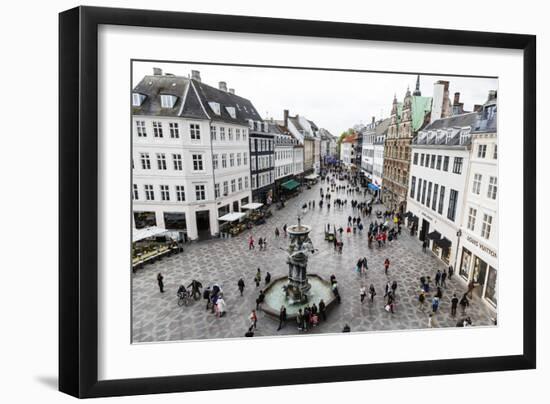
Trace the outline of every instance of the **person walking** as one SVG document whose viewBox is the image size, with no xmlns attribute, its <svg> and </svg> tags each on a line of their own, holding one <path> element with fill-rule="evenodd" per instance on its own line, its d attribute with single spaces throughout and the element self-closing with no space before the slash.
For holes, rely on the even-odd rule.
<svg viewBox="0 0 550 404">
<path fill-rule="evenodd" d="M 222 317 L 225 315 L 226 311 L 226 305 L 225 301 L 221 295 L 217 300 L 216 303 L 216 315 L 221 318 Z"/>
<path fill-rule="evenodd" d="M 206 310 L 208 310 L 210 306 L 211 289 L 212 288 L 208 287 L 203 291 L 203 299 L 206 300 Z"/>
<path fill-rule="evenodd" d="M 320 313 L 323 320 L 324 321 L 328 320 L 327 319 L 326 314 L 326 305 L 323 299 L 321 299 L 319 303 L 319 313 Z"/>
<path fill-rule="evenodd" d="M 447 272 L 445 271 L 443 271 L 441 275 L 441 283 L 442 287 L 446 288 L 447 287 L 446 284 Z"/>
<path fill-rule="evenodd" d="M 301 331 L 303 330 L 303 324 L 304 320 L 303 316 L 302 309 L 299 309 L 298 313 L 296 317 L 297 327 L 298 330 Z"/>
<path fill-rule="evenodd" d="M 448 277 L 450 281 L 452 278 L 453 273 L 454 275 L 454 269 L 452 265 L 449 265 L 448 270 Z"/>
<path fill-rule="evenodd" d="M 286 323 L 287 319 L 287 316 L 286 307 L 283 305 L 280 310 L 279 317 L 279 325 L 277 329 L 277 331 L 281 330 Z"/>
<path fill-rule="evenodd" d="M 435 276 L 435 286 L 440 286 L 441 276 L 441 271 L 438 269 Z"/>
<path fill-rule="evenodd" d="M 240 296 L 243 296 L 243 293 L 245 286 L 244 280 L 241 277 L 238 282 L 238 287 L 240 294 Z"/>
<path fill-rule="evenodd" d="M 468 288 L 467 293 L 470 300 L 473 298 L 473 291 L 475 287 L 475 282 L 474 284 L 473 278 L 468 284 Z"/>
<path fill-rule="evenodd" d="M 361 303 L 363 303 L 366 296 L 366 289 L 364 285 L 363 284 L 360 288 L 360 299 Z"/>
<path fill-rule="evenodd" d="M 424 240 L 422 244 L 422 250 L 425 254 L 427 249 L 427 244 L 428 244 L 426 240 Z"/>
<path fill-rule="evenodd" d="M 451 300 L 451 315 L 454 319 L 456 316 L 457 308 L 459 300 L 456 295 L 456 294 L 457 293 L 453 294 L 453 298 Z"/>
<path fill-rule="evenodd" d="M 374 300 L 374 298 L 376 295 L 375 287 L 372 283 L 369 288 L 369 295 L 371 304 L 373 304 Z"/>
<path fill-rule="evenodd" d="M 258 298 L 256 300 L 256 310 L 259 310 L 265 299 L 265 295 L 263 291 L 264 290 L 260 290 Z"/>
<path fill-rule="evenodd" d="M 394 280 L 391 285 L 391 288 L 393 296 L 397 295 L 396 294 L 396 290 L 398 285 L 397 286 L 397 281 Z"/>
<path fill-rule="evenodd" d="M 385 275 L 388 275 L 388 270 L 390 265 L 390 261 L 387 257 L 384 262 L 384 269 Z"/>
<path fill-rule="evenodd" d="M 262 251 L 263 249 L 263 240 L 261 236 L 258 240 L 259 250 Z"/>
<path fill-rule="evenodd" d="M 433 323 L 433 315 L 431 312 L 428 317 L 428 328 L 433 328 L 434 324 Z"/>
<path fill-rule="evenodd" d="M 251 234 L 248 239 L 248 243 L 249 249 L 250 250 L 254 249 L 254 240 Z"/>
<path fill-rule="evenodd" d="M 426 299 L 424 290 L 421 290 L 421 291 L 418 297 L 419 304 L 419 308 L 420 308 L 423 313 L 425 310 L 424 305 L 425 307 L 425 301 Z"/>
<path fill-rule="evenodd" d="M 436 296 L 435 295 L 432 299 L 432 309 L 433 313 L 436 313 L 438 309 L 439 305 L 439 298 Z"/>
<path fill-rule="evenodd" d="M 250 316 L 249 314 L 250 326 L 252 328 L 257 329 L 257 322 L 258 318 L 257 317 L 256 310 L 253 309 L 251 312 Z"/>
<path fill-rule="evenodd" d="M 283 226 L 283 231 L 285 239 L 287 236 L 287 225 L 286 222 Z"/>
<path fill-rule="evenodd" d="M 462 311 L 462 315 L 464 315 L 466 314 L 466 310 L 469 305 L 469 301 L 467 297 L 467 294 L 465 293 L 462 298 L 461 298 L 459 303 L 461 307 Z"/>
<path fill-rule="evenodd" d="M 257 272 L 254 279 L 257 288 L 258 287 L 260 286 L 261 278 L 261 273 L 260 268 L 257 268 Z"/>
<path fill-rule="evenodd" d="M 164 279 L 163 275 L 159 272 L 157 276 L 157 282 L 159 287 L 160 293 L 164 293 L 164 286 L 163 279 Z"/>
<path fill-rule="evenodd" d="M 280 234 L 278 227 L 276 227 L 275 230 L 275 237 L 278 238 L 279 238 Z"/>
<path fill-rule="evenodd" d="M 271 274 L 268 272 L 267 271 L 265 278 L 265 285 L 269 284 L 269 283 L 271 279 Z"/>
</svg>

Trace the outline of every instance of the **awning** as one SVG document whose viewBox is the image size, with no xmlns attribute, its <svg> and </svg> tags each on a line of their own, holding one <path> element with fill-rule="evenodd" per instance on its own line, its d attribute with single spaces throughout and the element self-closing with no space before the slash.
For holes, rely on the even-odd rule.
<svg viewBox="0 0 550 404">
<path fill-rule="evenodd" d="M 441 239 L 441 234 L 437 231 L 434 230 L 426 236 L 427 238 L 435 241 Z"/>
<path fill-rule="evenodd" d="M 280 185 L 284 188 L 290 191 L 300 186 L 300 183 L 293 179 L 292 179 Z"/>
<path fill-rule="evenodd" d="M 154 226 L 151 226 L 153 227 L 149 227 L 140 229 L 133 229 L 132 236 L 132 242 L 135 242 L 151 237 L 165 233 L 167 233 L 167 230 L 165 229 Z"/>
<path fill-rule="evenodd" d="M 452 243 L 451 241 L 446 238 L 442 238 L 438 240 L 434 240 L 434 243 L 440 247 L 444 249 L 448 249 L 451 247 Z"/>
<path fill-rule="evenodd" d="M 243 209 L 248 210 L 254 210 L 259 208 L 263 206 L 263 204 L 261 203 L 249 203 L 240 207 Z"/>
<path fill-rule="evenodd" d="M 318 178 L 318 175 L 316 174 L 311 174 L 304 177 L 307 180 L 314 180 Z"/>
<path fill-rule="evenodd" d="M 381 188 L 376 185 L 372 183 L 369 183 L 368 186 L 368 188 L 373 190 L 375 191 L 379 191 L 380 189 Z"/>
<path fill-rule="evenodd" d="M 223 221 L 232 222 L 236 221 L 244 217 L 245 215 L 245 213 L 239 212 L 232 212 L 218 218 L 219 221 Z"/>
</svg>

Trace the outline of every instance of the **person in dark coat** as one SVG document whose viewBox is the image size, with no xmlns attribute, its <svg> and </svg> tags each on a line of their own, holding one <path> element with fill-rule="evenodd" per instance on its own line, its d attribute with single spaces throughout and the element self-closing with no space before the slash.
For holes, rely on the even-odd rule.
<svg viewBox="0 0 550 404">
<path fill-rule="evenodd" d="M 456 317 L 456 313 L 459 300 L 456 295 L 457 294 L 453 294 L 453 298 L 451 300 L 451 315 L 454 319 Z"/>
<path fill-rule="evenodd" d="M 278 325 L 277 331 L 278 331 L 285 325 L 287 320 L 287 316 L 286 307 L 283 305 L 280 310 L 279 317 L 279 327 Z"/>
<path fill-rule="evenodd" d="M 271 274 L 268 272 L 267 271 L 265 278 L 265 283 L 266 285 L 270 282 L 271 278 Z"/>
<path fill-rule="evenodd" d="M 240 296 L 243 296 L 243 293 L 245 286 L 244 280 L 241 277 L 238 282 L 238 288 L 240 292 Z"/>
<path fill-rule="evenodd" d="M 264 290 L 260 290 L 258 298 L 256 300 L 256 310 L 259 310 L 260 307 L 263 303 L 265 299 L 265 295 L 263 291 Z"/>
<path fill-rule="evenodd" d="M 462 312 L 463 316 L 466 312 L 466 309 L 469 305 L 469 301 L 467 297 L 467 296 L 466 292 L 461 299 L 459 303 L 460 304 L 462 309 Z"/>
<path fill-rule="evenodd" d="M 161 273 L 158 273 L 157 278 L 158 285 L 161 293 L 164 293 L 164 288 L 163 277 Z"/>
<path fill-rule="evenodd" d="M 327 320 L 326 313 L 326 305 L 324 301 L 324 300 L 320 299 L 322 300 L 319 303 L 319 314 L 320 312 L 322 319 L 323 317 L 323 321 L 325 321 Z"/>
</svg>

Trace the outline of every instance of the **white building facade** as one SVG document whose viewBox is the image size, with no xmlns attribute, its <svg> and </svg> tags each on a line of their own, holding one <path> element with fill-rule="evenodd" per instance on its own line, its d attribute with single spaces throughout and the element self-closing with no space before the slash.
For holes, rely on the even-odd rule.
<svg viewBox="0 0 550 404">
<path fill-rule="evenodd" d="M 491 307 L 496 309 L 498 298 L 497 276 L 498 268 L 498 149 L 496 123 L 496 92 L 492 92 L 487 103 L 483 107 L 482 114 L 478 127 L 472 132 L 472 156 L 466 190 L 466 195 L 459 247 L 458 267 L 456 271 L 465 282 L 474 284 L 474 292 Z"/>
<path fill-rule="evenodd" d="M 448 265 L 454 265 L 457 256 L 459 232 L 462 221 L 470 155 L 471 131 L 477 120 L 478 113 L 472 113 L 436 120 L 420 131 L 412 143 L 411 148 L 412 159 L 407 201 L 409 220 L 414 222 L 417 229 L 417 235 L 420 240 L 428 242 L 428 247 L 434 255 Z"/>
<path fill-rule="evenodd" d="M 219 233 L 219 217 L 229 212 L 239 211 L 241 205 L 251 201 L 248 134 L 248 118 L 258 118 L 250 101 L 224 90 L 211 87 L 201 82 L 199 71 L 192 71 L 192 78 L 164 75 L 157 69 L 154 75 L 144 77 L 133 91 L 133 136 L 133 228 L 155 226 L 180 232 L 189 239 L 209 238 Z"/>
</svg>

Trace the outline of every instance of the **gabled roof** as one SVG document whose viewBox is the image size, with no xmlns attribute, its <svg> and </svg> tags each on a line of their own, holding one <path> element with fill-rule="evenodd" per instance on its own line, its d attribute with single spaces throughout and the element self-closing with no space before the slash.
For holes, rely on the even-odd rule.
<svg viewBox="0 0 550 404">
<path fill-rule="evenodd" d="M 133 107 L 132 114 L 137 115 L 170 116 L 177 116 L 196 119 L 209 119 L 248 126 L 248 120 L 263 121 L 250 100 L 228 92 L 223 91 L 196 80 L 185 77 L 168 75 L 150 75 L 144 77 L 132 91 L 146 96 L 140 107 Z M 178 98 L 173 108 L 162 108 L 160 96 L 164 94 L 174 95 Z M 216 114 L 208 103 L 215 102 L 220 104 L 220 115 Z M 235 118 L 231 117 L 226 107 L 235 108 Z"/>
<path fill-rule="evenodd" d="M 472 112 L 470 113 L 462 114 L 449 117 L 445 118 L 438 119 L 431 123 L 426 126 L 423 130 L 427 131 L 432 130 L 451 128 L 456 127 L 460 128 L 469 126 L 474 127 L 479 115 L 477 112 Z"/>
</svg>

